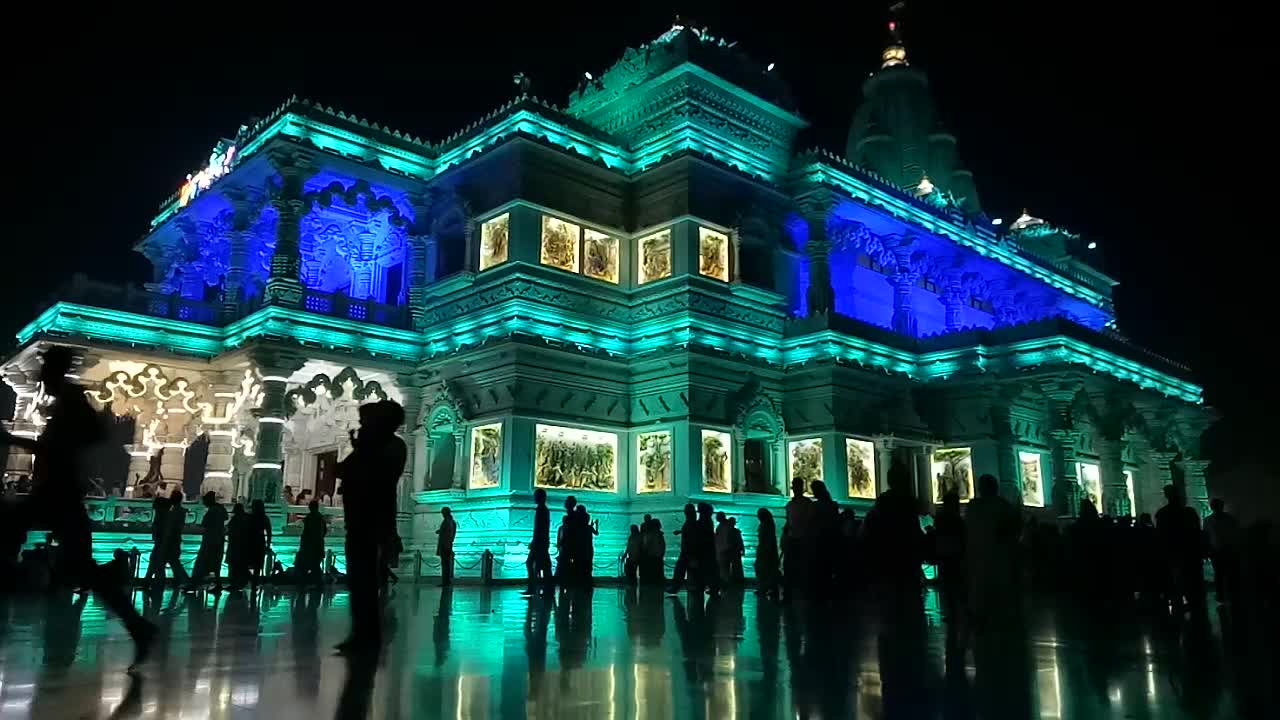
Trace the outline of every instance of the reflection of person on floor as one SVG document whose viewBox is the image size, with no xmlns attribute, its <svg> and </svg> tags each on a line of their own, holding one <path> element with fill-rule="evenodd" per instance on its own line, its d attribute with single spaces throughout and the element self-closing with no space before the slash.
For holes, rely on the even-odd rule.
<svg viewBox="0 0 1280 720">
<path fill-rule="evenodd" d="M 376 651 L 381 645 L 382 631 L 378 600 L 380 571 L 384 550 L 396 523 L 396 489 L 407 459 L 407 448 L 394 432 L 405 421 L 403 408 L 393 401 L 386 400 L 364 405 L 359 408 L 360 424 L 359 434 L 351 433 L 352 453 L 338 465 L 338 475 L 341 479 L 347 532 L 345 549 L 352 624 L 350 637 L 337 647 L 343 653 Z"/>
<path fill-rule="evenodd" d="M 0 433 L 0 443 L 23 448 L 36 456 L 34 492 L 14 516 L 21 522 L 47 526 L 58 541 L 61 571 L 79 585 L 91 587 L 100 600 L 121 619 L 135 643 L 135 665 L 144 661 L 150 650 L 156 632 L 155 627 L 140 616 L 121 587 L 109 579 L 92 558 L 91 526 L 83 502 L 86 473 L 84 463 L 91 448 L 105 437 L 105 432 L 80 386 L 65 380 L 75 360 L 68 348 L 56 346 L 44 351 L 41 381 L 46 394 L 53 401 L 44 411 L 48 419 L 39 438 L 35 439 Z"/>
<path fill-rule="evenodd" d="M 309 511 L 303 520 L 303 528 L 294 565 L 295 576 L 299 584 L 313 583 L 318 584 L 323 582 L 324 539 L 327 533 L 327 525 L 325 519 L 321 513 L 318 501 L 312 500 L 308 505 Z"/>
<path fill-rule="evenodd" d="M 546 491 L 540 487 L 534 491 L 535 508 L 534 512 L 533 533 L 530 541 L 527 565 L 530 586 L 529 591 L 533 592 L 535 583 L 546 583 L 552 580 L 552 568 L 549 553 L 549 538 L 550 516 L 549 509 L 546 504 Z"/>
<path fill-rule="evenodd" d="M 433 641 L 435 653 L 435 667 L 441 667 L 446 661 L 450 651 L 450 623 L 452 612 L 452 587 L 444 587 L 441 591 L 436 615 L 433 619 Z"/>
<path fill-rule="evenodd" d="M 202 501 L 206 511 L 201 521 L 203 532 L 200 546 L 192 572 L 188 588 L 192 589 L 209 574 L 213 575 L 215 591 L 219 591 L 221 587 L 220 571 L 223 559 L 226 531 L 227 511 L 217 501 L 215 492 L 210 491 L 203 496 Z"/>
<path fill-rule="evenodd" d="M 755 571 L 758 584 L 758 592 L 763 596 L 775 596 L 779 586 L 779 562 L 776 527 L 772 513 L 767 508 L 760 508 L 757 513 L 758 523 L 758 539 L 755 563 Z"/>
<path fill-rule="evenodd" d="M 457 528 L 456 522 L 453 518 L 450 508 L 444 506 L 441 510 L 442 519 L 440 528 L 435 531 L 438 536 L 436 551 L 441 561 L 442 585 L 447 586 L 452 584 L 455 566 L 454 543 L 456 538 Z"/>
</svg>

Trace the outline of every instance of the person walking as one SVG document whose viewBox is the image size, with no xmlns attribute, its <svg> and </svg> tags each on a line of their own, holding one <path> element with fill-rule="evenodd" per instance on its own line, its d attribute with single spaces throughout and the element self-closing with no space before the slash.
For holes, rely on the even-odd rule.
<svg viewBox="0 0 1280 720">
<path fill-rule="evenodd" d="M 328 527 L 317 500 L 311 500 L 308 504 L 309 512 L 303 519 L 303 527 L 298 550 L 294 563 L 295 576 L 299 585 L 314 584 L 322 585 L 324 581 L 323 563 L 324 559 L 324 539 L 327 534 Z"/>
<path fill-rule="evenodd" d="M 157 581 L 159 585 L 164 585 L 166 560 L 169 551 L 165 545 L 169 537 L 167 528 L 173 516 L 169 513 L 170 505 L 169 500 L 161 495 L 153 497 L 152 510 L 152 526 L 151 533 L 153 544 L 149 557 L 148 569 L 142 580 L 147 583 Z"/>
<path fill-rule="evenodd" d="M 947 620 L 954 622 L 959 621 L 964 605 L 964 598 L 967 588 L 965 569 L 966 525 L 960 511 L 960 496 L 954 489 L 947 492 L 943 499 L 942 507 L 935 516 L 933 533 L 934 555 L 939 571 L 944 613 Z"/>
<path fill-rule="evenodd" d="M 441 561 L 442 575 L 441 585 L 447 587 L 452 585 L 455 564 L 454 545 L 458 526 L 452 516 L 450 508 L 445 507 L 441 509 L 442 520 L 440 528 L 435 531 L 438 536 L 436 551 Z"/>
<path fill-rule="evenodd" d="M 243 551 L 250 584 L 255 590 L 262 578 L 264 565 L 272 538 L 272 530 L 270 521 L 265 512 L 265 506 L 262 500 L 258 499 L 252 502 L 251 511 L 244 525 Z M 232 589 L 241 589 L 242 585 Z"/>
<path fill-rule="evenodd" d="M 165 554 L 164 561 L 171 568 L 175 582 L 181 586 L 188 582 L 188 575 L 181 561 L 182 543 L 188 512 L 183 504 L 184 496 L 182 490 L 174 488 L 170 496 L 169 518 L 164 529 L 166 535 L 163 545 Z"/>
<path fill-rule="evenodd" d="M 206 510 L 201 522 L 203 532 L 200 546 L 187 588 L 188 592 L 193 592 L 206 576 L 212 573 L 215 592 L 221 592 L 221 574 L 226 534 L 227 511 L 217 501 L 215 492 L 210 491 L 203 495 L 202 502 Z"/>
<path fill-rule="evenodd" d="M 1021 524 L 1018 510 L 999 494 L 999 481 L 992 474 L 984 474 L 978 478 L 978 496 L 970 502 L 962 527 L 964 534 L 962 557 L 968 559 L 966 566 L 968 611 L 977 629 L 984 630 L 1000 622 L 1019 617 L 1021 612 L 1017 550 Z"/>
<path fill-rule="evenodd" d="M 1214 572 L 1215 591 L 1219 603 L 1232 603 L 1238 591 L 1240 552 L 1242 541 L 1242 531 L 1239 523 L 1233 515 L 1226 511 L 1224 501 L 1220 498 L 1215 498 L 1210 501 L 1211 514 L 1204 520 L 1204 533 Z"/>
<path fill-rule="evenodd" d="M 758 523 L 757 548 L 755 560 L 755 569 L 759 594 L 768 597 L 776 596 L 780 584 L 779 569 L 779 559 L 776 527 L 772 513 L 766 508 L 760 508 L 757 512 Z"/>
<path fill-rule="evenodd" d="M 669 592 L 676 594 L 685 583 L 690 566 L 693 561 L 693 549 L 696 542 L 696 529 L 697 525 L 696 508 L 692 503 L 687 503 L 684 507 L 684 521 L 680 529 L 675 530 L 673 534 L 680 537 L 680 550 L 673 571 Z"/>
<path fill-rule="evenodd" d="M 537 488 L 534 492 L 535 507 L 534 512 L 533 532 L 529 547 L 527 566 L 529 577 L 529 592 L 532 593 L 536 584 L 552 582 L 552 567 L 549 551 L 550 512 L 546 504 L 547 494 L 545 489 Z"/>
<path fill-rule="evenodd" d="M 396 490 L 407 460 L 407 445 L 394 433 L 404 422 L 404 409 L 392 400 L 359 406 L 359 433 L 349 432 L 353 451 L 335 468 L 340 479 L 347 533 L 345 547 L 351 618 L 350 636 L 336 646 L 344 654 L 375 652 L 381 647 L 382 637 L 379 598 L 379 580 L 383 563 L 383 552 L 395 528 Z"/>
<path fill-rule="evenodd" d="M 46 394 L 52 401 L 43 411 L 47 420 L 41 434 L 35 439 L 0 432 L 0 443 L 23 448 L 36 457 L 33 493 L 22 501 L 21 511 L 11 514 L 18 525 L 47 526 L 58 543 L 63 572 L 77 584 L 89 587 L 104 605 L 121 620 L 135 647 L 133 668 L 146 661 L 158 632 L 153 624 L 141 617 L 121 586 L 93 560 L 91 524 L 83 503 L 88 478 L 86 464 L 93 446 L 106 439 L 106 434 L 80 386 L 66 379 L 75 362 L 70 348 L 55 345 L 44 352 L 40 381 Z"/>
<path fill-rule="evenodd" d="M 574 512 L 577 502 L 575 497 L 571 495 L 566 497 L 564 504 L 565 514 L 558 529 L 557 538 L 557 557 L 555 571 L 555 580 L 561 584 L 572 583 L 575 571 L 573 564 L 573 557 L 574 551 L 570 539 L 575 518 Z"/>
<path fill-rule="evenodd" d="M 1172 591 L 1171 604 L 1176 612 L 1181 613 L 1185 603 L 1194 612 L 1202 611 L 1204 602 L 1204 576 L 1203 571 L 1204 543 L 1198 513 L 1187 505 L 1182 493 L 1173 485 L 1166 485 L 1163 492 L 1168 503 L 1157 512 L 1155 520 L 1157 533 L 1172 577 Z"/>
</svg>

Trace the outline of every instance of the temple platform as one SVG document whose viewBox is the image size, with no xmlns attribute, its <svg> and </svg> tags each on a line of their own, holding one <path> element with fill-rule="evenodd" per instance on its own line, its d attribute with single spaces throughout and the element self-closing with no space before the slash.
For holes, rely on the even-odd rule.
<svg viewBox="0 0 1280 720">
<path fill-rule="evenodd" d="M 153 657 L 136 676 L 126 674 L 132 644 L 93 598 L 77 603 L 73 594 L 0 597 L 0 718 L 328 718 L 771 718 L 775 717 L 876 718 L 1238 718 L 1273 698 L 1274 653 L 1250 651 L 1268 631 L 1232 627 L 1230 619 L 1215 616 L 1198 626 L 1158 627 L 1132 616 L 1081 612 L 1045 601 L 1030 613 L 1027 624 L 960 644 L 943 619 L 932 591 L 921 609 L 885 623 L 873 609 L 855 603 L 818 608 L 801 601 L 783 605 L 739 591 L 710 601 L 614 587 L 527 598 L 517 588 L 442 588 L 401 584 L 389 602 L 393 638 L 379 662 L 348 662 L 330 650 L 348 631 L 346 592 L 226 594 L 135 593 L 135 600 L 163 630 Z"/>
</svg>

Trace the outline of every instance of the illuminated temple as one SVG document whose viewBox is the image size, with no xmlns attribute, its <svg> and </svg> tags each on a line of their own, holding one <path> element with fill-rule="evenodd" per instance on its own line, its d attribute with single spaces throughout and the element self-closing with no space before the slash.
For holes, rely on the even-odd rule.
<svg viewBox="0 0 1280 720">
<path fill-rule="evenodd" d="M 404 564 L 435 575 L 434 532 L 446 504 L 458 517 L 458 572 L 475 576 L 487 548 L 498 576 L 523 577 L 535 487 L 547 488 L 553 509 L 573 493 L 600 522 L 596 575 L 616 575 L 628 528 L 647 512 L 676 529 L 684 502 L 708 499 L 753 538 L 758 507 L 781 511 L 791 479 L 824 480 L 838 501 L 865 513 L 896 462 L 909 469 L 919 495 L 935 503 L 948 489 L 970 498 L 977 474 L 995 473 L 1006 496 L 1046 520 L 1074 516 L 1085 499 L 1116 516 L 1156 510 L 1165 484 L 1179 483 L 1195 508 L 1207 503 L 1199 435 L 1211 418 L 1187 369 L 1132 344 L 1117 330 L 1111 278 L 1095 267 L 1096 244 L 1029 214 L 1002 224 L 984 214 L 974 181 L 937 116 L 925 76 L 895 36 L 866 80 L 844 154 L 798 149 L 795 136 L 805 127 L 777 71 L 704 31 L 678 25 L 582 83 L 563 109 L 523 95 L 439 144 L 304 100 L 292 99 L 215 147 L 209 162 L 164 203 L 137 247 L 155 269 L 144 290 L 77 280 L 19 333 L 20 349 L 2 369 L 18 396 L 15 429 L 36 435 L 44 401 L 36 382 L 41 348 L 56 342 L 84 350 L 78 380 L 118 431 L 129 458 L 102 458 L 95 477 L 121 496 L 90 501 L 100 553 L 150 542 L 144 486 L 267 500 L 278 529 L 277 550 L 290 556 L 303 508 L 282 505 L 283 485 L 323 498 L 340 545 L 341 506 L 334 500 L 334 463 L 346 455 L 359 404 L 389 397 L 404 404 L 411 459 L 400 488 Z M 29 472 L 32 458 L 10 450 L 8 476 Z"/>
</svg>

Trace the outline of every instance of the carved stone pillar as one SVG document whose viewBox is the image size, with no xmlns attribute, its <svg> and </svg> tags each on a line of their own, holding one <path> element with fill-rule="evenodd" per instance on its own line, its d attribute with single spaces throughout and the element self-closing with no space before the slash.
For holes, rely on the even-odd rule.
<svg viewBox="0 0 1280 720">
<path fill-rule="evenodd" d="M 453 430 L 455 458 L 453 476 L 451 483 L 453 489 L 462 489 L 467 487 L 467 482 L 470 472 L 470 463 L 465 451 L 465 442 L 467 438 L 467 429 L 459 427 Z"/>
<path fill-rule="evenodd" d="M 1157 489 L 1154 501 L 1148 511 L 1153 514 L 1164 504 L 1163 491 L 1165 487 L 1173 484 L 1172 463 L 1177 454 L 1173 451 L 1152 451 L 1150 455 L 1155 482 Z"/>
<path fill-rule="evenodd" d="M 919 333 L 914 305 L 914 290 L 920 275 L 913 260 L 915 252 L 915 241 L 910 236 L 897 239 L 891 248 L 895 258 L 896 267 L 888 279 L 894 291 L 894 300 L 892 320 L 892 327 L 895 332 L 914 337 Z M 894 241 L 886 240 L 886 246 Z"/>
<path fill-rule="evenodd" d="M 1183 473 L 1184 485 L 1183 490 L 1188 506 L 1196 510 L 1202 519 L 1209 514 L 1209 500 L 1206 479 L 1206 471 L 1209 461 L 1200 459 L 1186 459 L 1181 462 Z"/>
<path fill-rule="evenodd" d="M 889 489 L 889 471 L 893 461 L 893 454 L 895 446 L 895 439 L 891 436 L 886 436 L 875 440 L 876 464 L 876 496 Z"/>
<path fill-rule="evenodd" d="M 310 157 L 297 153 L 278 153 L 270 157 L 281 177 L 281 184 L 270 201 L 278 213 L 276 246 L 271 262 L 270 274 L 264 296 L 264 302 L 296 307 L 302 305 L 303 289 L 300 277 L 301 266 L 300 247 L 300 223 L 305 211 L 304 184 L 310 170 Z"/>
<path fill-rule="evenodd" d="M 808 233 L 804 249 L 808 261 L 809 283 L 806 298 L 809 315 L 833 312 L 835 305 L 835 294 L 830 275 L 830 258 L 831 242 L 826 228 L 833 201 L 828 194 L 811 194 L 799 200 L 800 211 L 806 220 Z"/>
<path fill-rule="evenodd" d="M 967 297 L 962 286 L 958 284 L 949 284 L 942 289 L 939 299 L 944 304 L 944 325 L 947 332 L 959 331 L 963 325 L 963 310 Z"/>
<path fill-rule="evenodd" d="M 1078 515 L 1082 494 L 1077 473 L 1076 446 L 1081 433 L 1075 429 L 1072 406 L 1080 384 L 1067 378 L 1044 381 L 1040 386 L 1048 404 L 1050 424 L 1051 452 L 1053 467 L 1053 502 L 1061 516 L 1074 517 Z"/>
<path fill-rule="evenodd" d="M 263 392 L 263 403 L 254 412 L 258 419 L 256 454 L 249 485 L 249 500 L 261 499 L 268 504 L 280 503 L 283 461 L 283 436 L 287 410 L 285 398 L 288 377 L 303 366 L 305 361 L 301 357 L 269 352 L 253 353 L 253 360 L 261 377 Z"/>
<path fill-rule="evenodd" d="M 1124 444 L 1122 440 L 1104 437 L 1095 441 L 1095 448 L 1099 456 L 1100 474 L 1102 489 L 1103 508 L 1098 509 L 1103 513 L 1115 517 L 1124 517 L 1130 515 L 1132 511 L 1124 469 L 1123 456 Z"/>
<path fill-rule="evenodd" d="M 1016 450 L 1017 435 L 1014 431 L 1010 405 L 1012 398 L 1009 394 L 1017 391 L 1011 390 L 999 394 L 993 398 L 989 410 L 992 426 L 992 436 L 996 443 L 997 472 L 1000 488 L 1000 495 L 1016 506 L 1022 505 L 1023 494 L 1022 489 L 1021 467 Z"/>
</svg>

